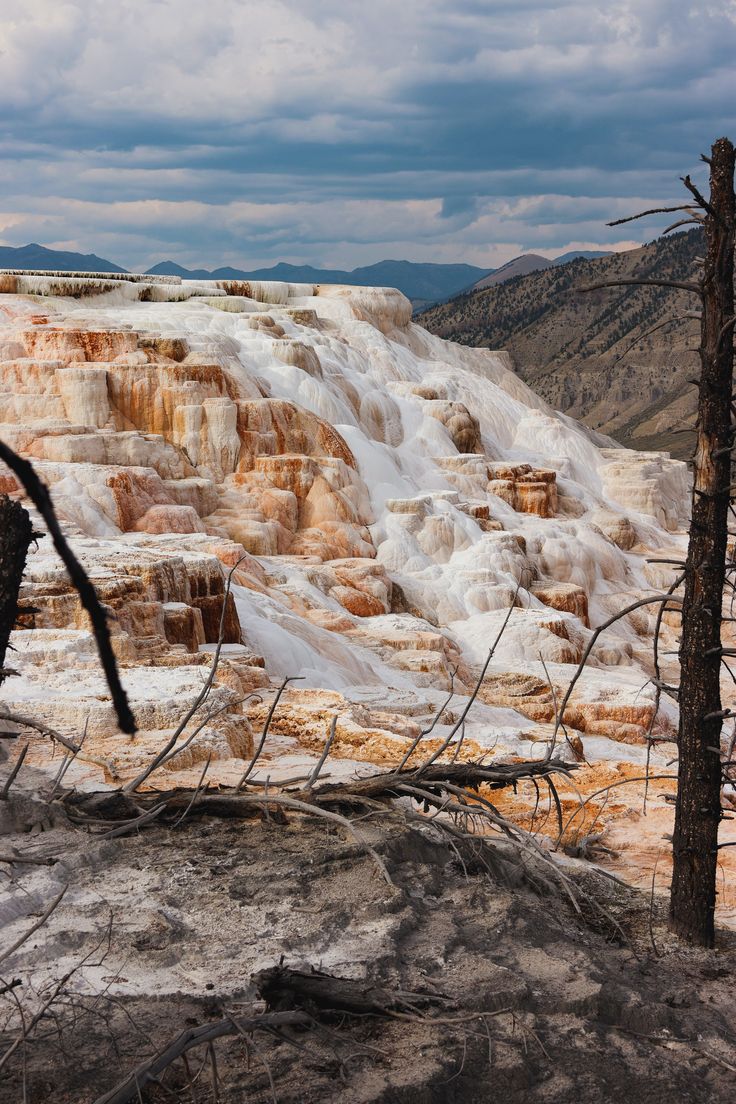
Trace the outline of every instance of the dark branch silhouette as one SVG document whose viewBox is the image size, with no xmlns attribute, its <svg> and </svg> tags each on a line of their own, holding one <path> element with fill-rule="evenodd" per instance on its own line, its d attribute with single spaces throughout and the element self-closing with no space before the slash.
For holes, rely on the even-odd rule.
<svg viewBox="0 0 736 1104">
<path fill-rule="evenodd" d="M 697 284 L 675 281 L 644 278 L 624 278 L 615 280 L 604 281 L 579 287 L 575 290 L 582 292 L 586 292 L 629 285 L 640 286 L 669 287 L 682 290 L 702 296 L 702 288 Z"/>
<path fill-rule="evenodd" d="M 72 551 L 61 530 L 48 490 L 38 477 L 31 464 L 19 456 L 4 442 L 0 441 L 0 458 L 16 475 L 45 522 L 57 552 L 62 560 L 90 618 L 102 666 L 107 680 L 120 729 L 127 734 L 133 735 L 138 729 L 120 679 L 116 661 L 112 648 L 106 613 L 86 572 Z"/>
</svg>

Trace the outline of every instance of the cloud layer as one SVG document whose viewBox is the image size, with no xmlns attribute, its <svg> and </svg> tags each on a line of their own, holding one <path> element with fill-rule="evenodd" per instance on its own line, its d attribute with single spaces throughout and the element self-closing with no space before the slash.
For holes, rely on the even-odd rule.
<svg viewBox="0 0 736 1104">
<path fill-rule="evenodd" d="M 533 0 L 299 0 L 208 0 L 207 5 L 191 0 L 28 0 L 10 17 L 0 17 L 0 71 L 3 79 L 0 241 L 13 245 L 31 241 L 100 253 L 130 267 L 144 267 L 167 256 L 184 264 L 256 266 L 280 259 L 353 267 L 389 256 L 494 266 L 527 249 L 553 255 L 571 248 L 622 247 L 631 235 L 604 228 L 606 221 L 638 208 L 679 198 L 678 175 L 697 169 L 697 156 L 722 132 L 736 138 L 736 1 L 614 0 L 608 4 Z M 653 220 L 632 232 L 650 238 L 665 224 Z"/>
</svg>

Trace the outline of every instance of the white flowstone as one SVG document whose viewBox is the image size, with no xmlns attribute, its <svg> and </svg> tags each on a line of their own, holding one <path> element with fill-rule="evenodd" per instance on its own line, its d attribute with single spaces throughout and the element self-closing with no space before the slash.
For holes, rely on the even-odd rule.
<svg viewBox="0 0 736 1104">
<path fill-rule="evenodd" d="M 140 278 L 5 274 L 0 302 L 0 436 L 33 462 L 49 486 L 58 511 L 103 585 L 113 587 L 112 551 L 124 576 L 153 578 L 117 644 L 131 665 L 126 677 L 152 731 L 164 730 L 166 708 L 178 716 L 177 696 L 193 689 L 213 640 L 200 644 L 213 594 L 162 588 L 159 577 L 176 572 L 170 556 L 219 558 L 219 578 L 239 561 L 233 587 L 244 643 L 228 642 L 226 678 L 259 680 L 252 652 L 265 658 L 267 676 L 303 675 L 305 688 L 396 700 L 439 692 L 454 666 L 460 694 L 467 691 L 511 604 L 517 605 L 494 660 L 516 670 L 543 673 L 542 662 L 571 673 L 591 630 L 572 613 L 550 608 L 582 587 L 593 628 L 629 595 L 653 592 L 645 560 L 652 549 L 682 550 L 688 501 L 687 468 L 662 454 L 633 453 L 604 444 L 591 432 L 551 409 L 511 372 L 506 354 L 451 345 L 412 323 L 410 303 L 397 290 L 239 281 L 198 282 Z M 3 690 L 28 708 L 37 701 L 50 718 L 58 701 L 70 718 L 77 669 L 92 680 L 94 656 L 72 596 L 48 601 L 57 631 L 78 634 L 45 639 L 43 626 L 21 630 L 22 681 Z M 612 628 L 595 653 L 589 692 L 601 696 L 608 684 L 623 698 L 650 677 L 639 664 L 652 622 L 647 611 Z M 529 727 L 519 712 L 478 705 L 485 720 L 475 733 L 492 743 L 494 722 L 507 740 Z M 96 732 L 109 721 L 109 707 L 94 706 Z M 18 491 L 13 475 L 0 469 L 0 490 Z M 34 571 L 29 599 L 43 590 L 45 571 Z M 80 693 L 90 703 L 101 683 L 84 681 Z M 44 681 L 40 658 L 55 674 Z"/>
</svg>

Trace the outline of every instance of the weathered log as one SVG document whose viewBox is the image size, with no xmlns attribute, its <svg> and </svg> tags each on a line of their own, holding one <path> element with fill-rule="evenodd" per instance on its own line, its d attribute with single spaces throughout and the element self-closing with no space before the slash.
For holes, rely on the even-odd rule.
<svg viewBox="0 0 736 1104">
<path fill-rule="evenodd" d="M 391 990 L 366 982 L 338 977 L 317 971 L 304 972 L 280 965 L 259 971 L 251 978 L 259 995 L 266 1003 L 269 1010 L 277 1011 L 302 1010 L 316 1013 L 325 1012 L 384 1015 L 388 1012 L 411 1012 L 417 1008 L 445 1003 L 445 999 L 439 995 Z"/>
<path fill-rule="evenodd" d="M 577 768 L 577 764 L 571 764 L 555 759 L 544 759 L 507 763 L 494 763 L 486 764 L 464 761 L 449 763 L 438 761 L 421 767 L 382 772 L 343 783 L 326 783 L 313 791 L 313 796 L 318 802 L 339 804 L 341 800 L 353 800 L 357 798 L 378 799 L 399 796 L 396 788 L 406 784 L 420 784 L 425 786 L 449 784 L 469 790 L 477 790 L 480 786 L 492 789 L 512 788 L 524 780 L 549 777 L 555 774 L 566 775 Z"/>
</svg>

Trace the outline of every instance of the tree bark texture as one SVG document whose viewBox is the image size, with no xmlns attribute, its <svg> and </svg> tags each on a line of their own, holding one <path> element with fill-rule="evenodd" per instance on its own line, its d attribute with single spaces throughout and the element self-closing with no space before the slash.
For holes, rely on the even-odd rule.
<svg viewBox="0 0 736 1104">
<path fill-rule="evenodd" d="M 18 612 L 17 601 L 26 561 L 27 552 L 33 537 L 32 523 L 28 513 L 20 503 L 3 494 L 0 498 L 0 685 L 4 679 L 5 661 L 10 633 L 14 628 Z"/>
<path fill-rule="evenodd" d="M 705 220 L 706 252 L 702 290 L 701 357 L 692 511 L 682 613 L 678 789 L 673 846 L 673 874 L 669 916 L 673 931 L 690 943 L 708 947 L 714 944 L 714 927 L 721 776 L 720 747 L 722 720 L 720 712 L 721 626 L 730 492 L 734 290 L 734 146 L 726 139 L 719 139 L 712 147 L 709 203 Z"/>
</svg>

